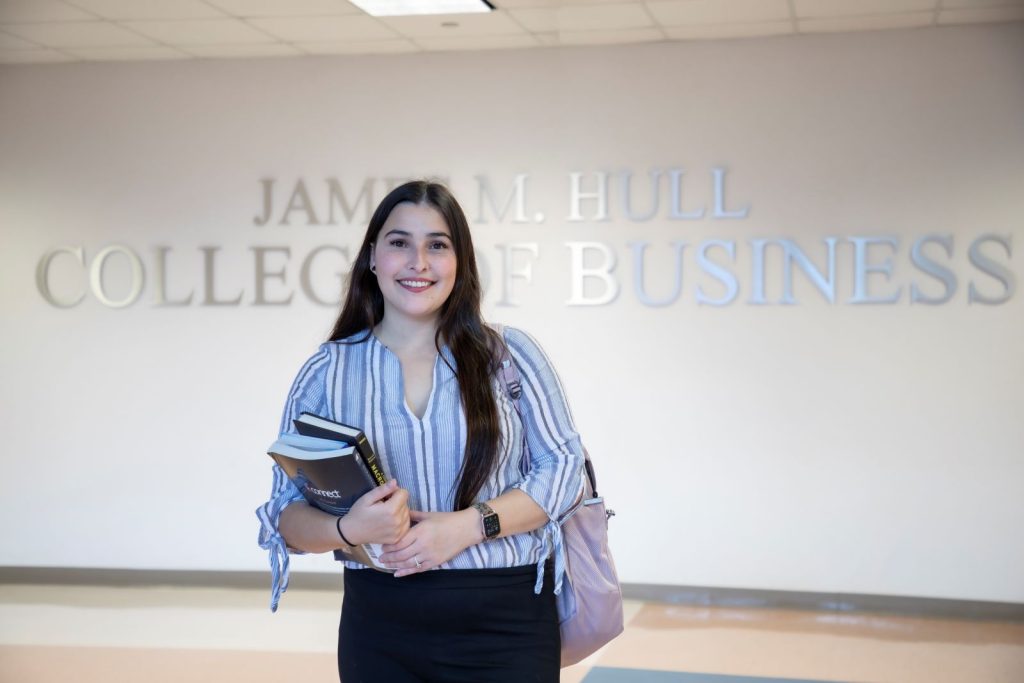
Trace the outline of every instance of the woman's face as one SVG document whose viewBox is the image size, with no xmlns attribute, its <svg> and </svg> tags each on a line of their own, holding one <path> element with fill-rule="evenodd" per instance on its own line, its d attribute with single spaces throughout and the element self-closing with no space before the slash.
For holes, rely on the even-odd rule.
<svg viewBox="0 0 1024 683">
<path fill-rule="evenodd" d="M 384 317 L 403 317 L 415 320 L 434 320 L 453 289 L 455 283 L 457 264 L 450 230 L 441 214 L 429 204 L 416 204 L 404 202 L 395 206 L 380 231 L 371 251 L 370 263 L 375 272 L 384 300 Z"/>
</svg>

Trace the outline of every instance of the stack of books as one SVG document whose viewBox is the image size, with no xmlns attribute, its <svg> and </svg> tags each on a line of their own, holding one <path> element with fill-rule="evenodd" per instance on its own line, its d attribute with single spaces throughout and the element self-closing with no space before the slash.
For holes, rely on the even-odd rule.
<svg viewBox="0 0 1024 683">
<path fill-rule="evenodd" d="M 358 499 L 374 487 L 386 484 L 388 480 L 378 457 L 363 432 L 357 428 L 308 413 L 302 413 L 293 423 L 298 433 L 283 435 L 269 447 L 268 453 L 289 477 L 310 504 L 332 515 L 345 516 Z M 353 548 L 343 547 L 344 557 L 382 571 L 391 571 L 380 562 L 381 545 L 368 543 Z"/>
</svg>

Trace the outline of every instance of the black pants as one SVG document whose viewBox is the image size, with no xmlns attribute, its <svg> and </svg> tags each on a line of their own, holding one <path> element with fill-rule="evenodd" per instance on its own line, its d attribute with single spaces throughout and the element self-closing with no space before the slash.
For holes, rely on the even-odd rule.
<svg viewBox="0 0 1024 683">
<path fill-rule="evenodd" d="M 339 631 L 338 664 L 342 683 L 555 683 L 559 682 L 560 642 L 556 602 L 552 590 L 551 571 L 545 573 L 545 587 L 540 595 L 534 594 L 535 566 L 500 569 L 468 570 L 437 570 L 402 578 L 369 569 L 344 571 L 344 597 Z"/>
</svg>

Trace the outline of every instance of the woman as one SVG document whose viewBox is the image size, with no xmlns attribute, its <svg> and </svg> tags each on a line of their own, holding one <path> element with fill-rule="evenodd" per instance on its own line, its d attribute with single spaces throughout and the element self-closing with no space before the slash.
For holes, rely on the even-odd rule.
<svg viewBox="0 0 1024 683">
<path fill-rule="evenodd" d="M 274 585 L 272 610 L 287 584 L 288 552 L 339 552 L 346 544 L 385 543 L 383 559 L 394 575 L 346 562 L 338 654 L 339 672 L 344 683 L 424 681 L 558 681 L 559 633 L 554 593 L 560 589 L 564 565 L 558 519 L 580 497 L 583 450 L 557 378 L 543 352 L 527 334 L 507 327 L 501 335 L 483 323 L 480 312 L 481 292 L 469 228 L 462 209 L 444 185 L 417 180 L 394 189 L 375 210 L 350 275 L 345 303 L 328 341 L 302 367 L 289 394 L 281 425 L 281 433 L 294 431 L 291 420 L 306 411 L 363 428 L 393 480 L 364 496 L 340 519 L 307 505 L 299 491 L 275 465 L 272 498 L 257 511 L 262 523 L 259 545 L 270 551 Z M 519 367 L 522 395 L 514 402 L 497 369 L 504 352 Z"/>
</svg>

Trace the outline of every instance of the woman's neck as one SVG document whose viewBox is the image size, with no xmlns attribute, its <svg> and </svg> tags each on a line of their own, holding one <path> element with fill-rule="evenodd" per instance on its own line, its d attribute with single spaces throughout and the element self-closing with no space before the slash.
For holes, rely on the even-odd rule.
<svg viewBox="0 0 1024 683">
<path fill-rule="evenodd" d="M 373 333 L 383 344 L 392 350 L 416 353 L 432 354 L 436 352 L 436 320 L 422 321 L 385 316 L 378 325 L 374 328 Z"/>
</svg>

